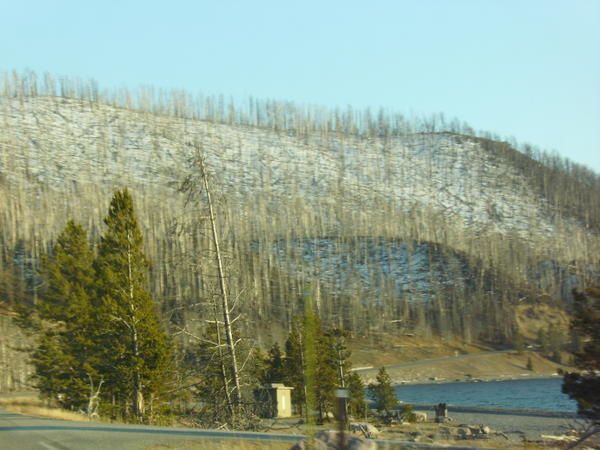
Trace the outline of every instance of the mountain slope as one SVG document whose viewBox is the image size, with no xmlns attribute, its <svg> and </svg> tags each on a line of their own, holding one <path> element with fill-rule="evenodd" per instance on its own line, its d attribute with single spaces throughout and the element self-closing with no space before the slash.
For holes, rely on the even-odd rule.
<svg viewBox="0 0 600 450">
<path fill-rule="evenodd" d="M 573 285 L 585 285 L 598 275 L 600 242 L 596 220 L 599 191 L 593 192 L 597 176 L 591 172 L 577 181 L 568 170 L 548 168 L 502 143 L 455 133 L 409 129 L 393 133 L 350 132 L 334 127 L 302 126 L 252 125 L 246 120 L 205 120 L 177 111 L 175 99 L 169 114 L 149 108 L 124 108 L 90 95 L 55 96 L 11 93 L 7 88 L 0 98 L 0 223 L 3 273 L 26 281 L 19 294 L 3 292 L 3 297 L 29 301 L 37 295 L 36 263 L 71 216 L 85 225 L 95 241 L 102 229 L 102 221 L 112 190 L 126 185 L 133 191 L 149 257 L 153 258 L 152 289 L 170 322 L 183 327 L 203 312 L 189 306 L 210 297 L 212 270 L 201 204 L 186 204 L 186 197 L 176 189 L 187 176 L 195 173 L 189 161 L 196 146 L 204 151 L 219 204 L 218 219 L 228 256 L 231 292 L 243 295 L 244 311 L 254 321 L 273 320 L 284 328 L 296 314 L 307 289 L 320 297 L 325 320 L 344 322 L 356 332 L 377 325 L 377 316 L 404 317 L 416 326 L 436 332 L 459 333 L 470 339 L 508 340 L 516 328 L 512 314 L 518 301 L 562 301 Z M 547 170 L 558 170 L 565 197 L 544 186 Z M 430 260 L 415 272 L 408 261 Z M 574 208 L 572 197 L 583 199 Z M 372 317 L 358 322 L 355 317 Z"/>
</svg>

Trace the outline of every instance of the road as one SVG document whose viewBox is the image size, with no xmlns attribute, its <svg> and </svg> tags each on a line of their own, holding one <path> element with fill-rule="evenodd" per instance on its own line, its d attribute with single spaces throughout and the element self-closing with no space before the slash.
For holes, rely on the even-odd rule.
<svg viewBox="0 0 600 450">
<path fill-rule="evenodd" d="M 88 422 L 70 422 L 52 419 L 34 417 L 13 413 L 0 409 L 0 449 L 5 450 L 140 450 L 164 445 L 176 446 L 178 442 L 207 439 L 214 440 L 227 440 L 280 441 L 294 443 L 300 440 L 303 436 L 268 433 L 234 432 L 146 426 L 105 424 Z"/>
<path fill-rule="evenodd" d="M 163 448 L 178 448 L 178 443 L 188 449 L 192 440 L 195 448 L 202 448 L 202 441 L 231 441 L 278 442 L 289 443 L 290 447 L 304 437 L 299 435 L 245 432 L 226 432 L 222 431 L 146 426 L 105 424 L 89 422 L 76 422 L 34 417 L 13 413 L 0 409 L 0 450 L 143 450 Z M 384 450 L 413 449 L 444 450 L 480 450 L 482 449 L 456 445 L 441 445 L 400 441 L 376 440 L 379 449 Z"/>
</svg>

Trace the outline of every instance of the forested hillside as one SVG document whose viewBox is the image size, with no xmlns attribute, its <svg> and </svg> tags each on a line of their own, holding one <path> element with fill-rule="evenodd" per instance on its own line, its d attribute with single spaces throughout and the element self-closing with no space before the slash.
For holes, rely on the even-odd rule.
<svg viewBox="0 0 600 450">
<path fill-rule="evenodd" d="M 586 287 L 600 270 L 600 176 L 584 167 L 552 155 L 476 134 L 466 125 L 437 116 L 416 120 L 382 111 L 327 110 L 282 102 L 253 100 L 240 105 L 217 97 L 191 96 L 183 92 L 127 91 L 101 92 L 95 83 L 5 74 L 0 91 L 0 300 L 7 307 L 32 304 L 42 288 L 37 272 L 41 260 L 70 218 L 83 225 L 96 245 L 103 229 L 102 218 L 114 190 L 127 187 L 135 199 L 146 252 L 152 263 L 149 287 L 172 331 L 198 328 L 216 284 L 204 204 L 179 190 L 186 178 L 198 176 L 190 159 L 197 150 L 204 154 L 216 202 L 217 221 L 226 258 L 229 288 L 244 315 L 245 334 L 267 343 L 278 330 L 287 330 L 300 307 L 298 302 L 308 291 L 315 299 L 324 322 L 339 324 L 359 336 L 378 331 L 428 333 L 494 343 L 510 342 L 516 333 L 515 304 L 540 301 L 563 308 L 573 286 Z"/>
</svg>

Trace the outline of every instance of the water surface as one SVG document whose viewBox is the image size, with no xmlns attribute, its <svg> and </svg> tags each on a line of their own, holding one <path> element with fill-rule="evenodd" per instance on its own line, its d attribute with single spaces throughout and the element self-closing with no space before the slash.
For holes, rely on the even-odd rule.
<svg viewBox="0 0 600 450">
<path fill-rule="evenodd" d="M 576 412 L 576 403 L 566 395 L 561 392 L 562 378 L 556 378 L 478 382 L 458 382 L 438 384 L 400 385 L 396 386 L 396 396 L 404 402 L 418 404 L 436 404 L 444 401 L 450 405 L 471 406 L 506 409 L 525 409 L 564 412 Z"/>
</svg>

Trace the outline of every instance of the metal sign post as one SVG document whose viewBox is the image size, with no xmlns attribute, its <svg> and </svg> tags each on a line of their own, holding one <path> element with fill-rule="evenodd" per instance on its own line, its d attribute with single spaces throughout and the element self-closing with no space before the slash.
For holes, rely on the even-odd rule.
<svg viewBox="0 0 600 450">
<path fill-rule="evenodd" d="M 338 410 L 339 434 L 339 450 L 346 450 L 346 444 L 345 433 L 347 426 L 346 404 L 347 400 L 350 396 L 349 389 L 344 388 L 340 388 L 335 391 L 336 398 L 338 399 Z"/>
</svg>

